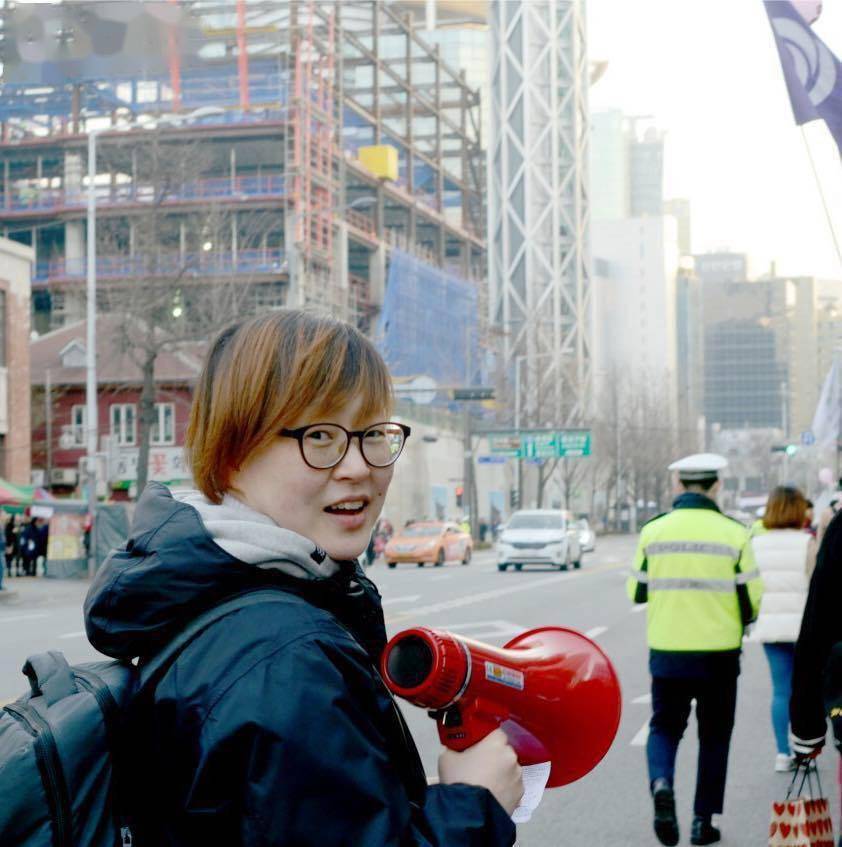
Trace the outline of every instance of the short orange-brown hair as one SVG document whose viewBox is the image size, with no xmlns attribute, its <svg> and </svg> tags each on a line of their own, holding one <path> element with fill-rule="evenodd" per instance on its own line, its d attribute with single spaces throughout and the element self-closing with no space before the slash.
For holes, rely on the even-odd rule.
<svg viewBox="0 0 842 847">
<path fill-rule="evenodd" d="M 231 476 L 253 452 L 268 446 L 282 428 L 300 424 L 305 414 L 310 422 L 320 422 L 354 398 L 361 397 L 360 419 L 390 414 L 393 406 L 392 381 L 385 363 L 371 342 L 350 324 L 298 310 L 284 310 L 240 321 L 222 331 L 211 344 L 193 398 L 185 442 L 186 456 L 196 485 L 211 502 L 219 503 L 230 486 Z"/>
<path fill-rule="evenodd" d="M 771 492 L 767 501 L 763 518 L 763 526 L 767 529 L 777 529 L 788 528 L 799 529 L 804 528 L 808 503 L 803 493 L 797 488 L 790 486 L 778 486 Z"/>
</svg>

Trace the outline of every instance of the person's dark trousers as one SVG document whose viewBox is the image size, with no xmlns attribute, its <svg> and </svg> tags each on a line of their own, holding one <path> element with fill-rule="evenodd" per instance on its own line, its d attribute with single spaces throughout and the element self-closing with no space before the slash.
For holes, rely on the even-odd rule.
<svg viewBox="0 0 842 847">
<path fill-rule="evenodd" d="M 696 714 L 698 723 L 699 749 L 694 815 L 705 817 L 721 813 L 723 808 L 728 756 L 736 703 L 737 675 L 730 674 L 724 677 L 713 677 L 705 679 L 652 678 L 652 715 L 647 745 L 650 786 L 657 778 L 665 778 L 673 786 L 677 750 L 688 721 L 692 700 L 696 699 Z"/>
</svg>

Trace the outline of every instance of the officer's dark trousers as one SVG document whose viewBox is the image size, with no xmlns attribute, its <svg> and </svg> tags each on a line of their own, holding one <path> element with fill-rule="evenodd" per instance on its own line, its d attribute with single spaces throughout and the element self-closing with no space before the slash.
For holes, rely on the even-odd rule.
<svg viewBox="0 0 842 847">
<path fill-rule="evenodd" d="M 705 817 L 722 812 L 723 806 L 729 748 L 734 719 L 736 701 L 737 675 L 695 679 L 652 677 L 652 714 L 647 750 L 650 784 L 659 778 L 665 778 L 673 785 L 677 750 L 687 724 L 691 708 L 691 701 L 695 698 L 699 741 L 699 749 L 694 814 Z"/>
</svg>

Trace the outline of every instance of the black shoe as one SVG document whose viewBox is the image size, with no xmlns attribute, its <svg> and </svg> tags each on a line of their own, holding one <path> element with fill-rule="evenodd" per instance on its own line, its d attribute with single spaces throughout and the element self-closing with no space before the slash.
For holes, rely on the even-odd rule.
<svg viewBox="0 0 842 847">
<path fill-rule="evenodd" d="M 710 818 L 695 816 L 692 824 L 690 844 L 694 845 L 709 845 L 720 841 L 721 837 L 720 830 L 715 827 L 711 824 Z"/>
<path fill-rule="evenodd" d="M 661 844 L 673 847 L 679 843 L 679 831 L 675 808 L 674 791 L 665 778 L 659 778 L 652 784 L 652 791 L 654 806 L 654 831 Z"/>
</svg>

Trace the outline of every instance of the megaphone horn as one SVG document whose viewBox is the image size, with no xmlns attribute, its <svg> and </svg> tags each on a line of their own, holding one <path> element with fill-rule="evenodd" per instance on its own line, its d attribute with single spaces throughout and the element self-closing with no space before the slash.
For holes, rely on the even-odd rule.
<svg viewBox="0 0 842 847">
<path fill-rule="evenodd" d="M 396 634 L 387 645 L 382 656 L 382 674 L 391 692 L 429 710 L 436 719 L 442 744 L 460 752 L 502 726 L 522 765 L 551 762 L 548 787 L 562 786 L 583 777 L 598 764 L 610 748 L 619 726 L 621 707 L 620 685 L 612 664 L 600 647 L 577 631 L 559 627 L 543 627 L 520 634 L 500 649 L 438 629 L 419 627 Z"/>
</svg>

